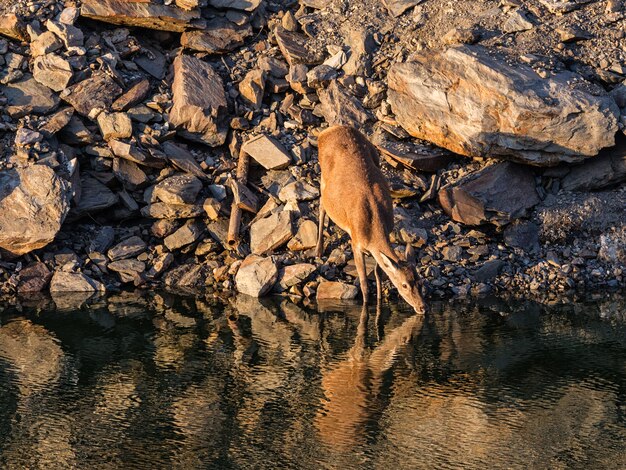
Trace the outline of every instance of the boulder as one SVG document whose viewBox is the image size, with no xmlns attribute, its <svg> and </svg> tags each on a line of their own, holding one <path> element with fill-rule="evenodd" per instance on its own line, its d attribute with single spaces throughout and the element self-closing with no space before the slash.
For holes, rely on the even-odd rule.
<svg viewBox="0 0 626 470">
<path fill-rule="evenodd" d="M 16 255 L 21 255 L 43 247 L 52 242 L 60 228 L 70 208 L 71 194 L 70 185 L 64 180 L 58 177 L 50 167 L 42 165 L 33 165 L 27 168 L 7 170 L 0 172 L 0 247 Z"/>
<path fill-rule="evenodd" d="M 171 6 L 144 1 L 138 2 L 122 0 L 83 0 L 81 11 L 83 17 L 114 24 L 127 26 L 140 27 L 165 31 L 182 32 L 199 20 L 201 15 L 199 9 L 194 9 L 189 11 Z"/>
<path fill-rule="evenodd" d="M 10 116 L 14 118 L 19 118 L 29 114 L 47 114 L 55 109 L 59 103 L 59 98 L 51 89 L 35 80 L 31 74 L 25 74 L 21 79 L 9 84 L 5 86 L 0 86 L 0 91 L 2 91 L 7 99 L 7 111 Z"/>
<path fill-rule="evenodd" d="M 323 300 L 351 300 L 356 298 L 358 294 L 358 289 L 356 286 L 339 282 L 328 282 L 324 281 L 319 284 L 317 290 L 316 297 L 318 301 Z"/>
<path fill-rule="evenodd" d="M 223 54 L 232 51 L 244 44 L 244 40 L 252 34 L 252 29 L 249 23 L 239 26 L 221 17 L 216 17 L 209 21 L 206 28 L 202 30 L 193 30 L 184 32 L 181 37 L 181 45 L 185 48 L 211 54 Z"/>
<path fill-rule="evenodd" d="M 34 58 L 54 52 L 60 49 L 64 45 L 61 41 L 52 31 L 47 31 L 43 33 L 38 35 L 31 41 L 30 46 L 31 54 Z"/>
<path fill-rule="evenodd" d="M 468 225 L 480 225 L 486 223 L 491 223 L 497 226 L 503 226 L 515 219 L 524 216 L 528 210 L 540 202 L 536 190 L 535 181 L 532 171 L 527 167 L 511 162 L 501 162 L 487 167 L 464 177 L 455 183 L 444 186 L 439 192 L 439 201 L 443 209 L 453 220 Z"/>
<path fill-rule="evenodd" d="M 271 257 L 265 257 L 254 255 L 250 255 L 241 264 L 235 277 L 235 281 L 238 292 L 254 297 L 260 297 L 270 291 L 276 282 L 278 277 L 278 269 Z"/>
<path fill-rule="evenodd" d="M 214 146 L 224 145 L 228 129 L 226 122 L 227 112 L 227 101 L 223 83 L 221 78 L 209 64 L 193 56 L 179 55 L 174 62 L 174 79 L 172 87 L 173 99 L 174 104 L 169 115 L 170 122 L 175 126 L 181 128 L 181 134 L 187 138 Z"/>
<path fill-rule="evenodd" d="M 250 246 L 252 253 L 261 255 L 273 251 L 288 242 L 293 235 L 293 231 L 291 211 L 278 211 L 267 217 L 259 220 L 253 223 L 250 229 Z"/>
<path fill-rule="evenodd" d="M 619 109 L 612 98 L 574 73 L 565 71 L 543 80 L 527 65 L 519 64 L 513 67 L 505 61 L 495 57 L 481 46 L 461 45 L 442 51 L 425 51 L 413 56 L 412 61 L 393 65 L 389 74 L 389 100 L 398 122 L 413 136 L 466 156 L 502 157 L 533 165 L 548 166 L 564 162 L 575 162 L 597 154 L 602 148 L 614 145 Z"/>
</svg>

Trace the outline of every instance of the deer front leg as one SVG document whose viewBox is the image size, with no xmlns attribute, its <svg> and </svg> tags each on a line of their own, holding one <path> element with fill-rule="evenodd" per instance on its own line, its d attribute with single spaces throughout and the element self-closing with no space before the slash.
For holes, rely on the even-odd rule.
<svg viewBox="0 0 626 470">
<path fill-rule="evenodd" d="M 316 256 L 321 259 L 323 252 L 323 234 L 326 212 L 320 198 L 319 209 L 319 217 L 318 236 L 316 248 Z"/>
<path fill-rule="evenodd" d="M 364 252 L 353 243 L 352 245 L 353 249 L 354 258 L 357 271 L 359 277 L 360 285 L 363 297 L 364 304 L 368 304 L 368 288 L 367 273 L 365 263 L 365 257 Z"/>
<path fill-rule="evenodd" d="M 380 268 L 378 264 L 379 263 L 376 263 L 374 271 L 376 283 L 376 285 L 377 305 L 381 305 L 380 304 L 382 300 L 382 289 L 380 273 Z"/>
</svg>

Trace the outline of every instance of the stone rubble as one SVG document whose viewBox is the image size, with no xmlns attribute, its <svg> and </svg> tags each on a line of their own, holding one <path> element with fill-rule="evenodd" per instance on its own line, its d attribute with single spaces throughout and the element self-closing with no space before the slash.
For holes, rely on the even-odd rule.
<svg viewBox="0 0 626 470">
<path fill-rule="evenodd" d="M 18 0 L 10 5 L 0 2 L 0 295 L 7 297 L 49 290 L 58 306 L 73 305 L 62 298 L 71 291 L 82 304 L 100 293 L 132 288 L 179 290 L 222 296 L 238 292 L 256 297 L 274 293 L 301 302 L 358 299 L 357 277 L 348 236 L 331 223 L 326 228 L 323 258 L 316 258 L 319 177 L 316 136 L 330 124 L 352 125 L 366 132 L 378 149 L 394 200 L 395 229 L 390 238 L 399 251 L 408 243 L 413 245 L 428 298 L 497 294 L 556 297 L 626 287 L 625 217 L 626 197 L 626 50 L 623 46 L 626 15 L 622 1 L 493 1 L 469 0 L 451 6 L 447 0 L 361 0 L 350 2 L 307 0 L 288 4 L 264 0 L 72 1 Z M 241 210 L 238 241 L 229 244 L 229 225 L 232 212 Z M 385 280 L 383 295 L 396 295 Z M 368 273 L 373 273 L 373 259 L 367 258 Z"/>
</svg>

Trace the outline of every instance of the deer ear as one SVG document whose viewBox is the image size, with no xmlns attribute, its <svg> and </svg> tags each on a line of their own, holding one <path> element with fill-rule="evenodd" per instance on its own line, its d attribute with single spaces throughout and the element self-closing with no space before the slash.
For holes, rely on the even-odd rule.
<svg viewBox="0 0 626 470">
<path fill-rule="evenodd" d="M 383 253 L 381 251 L 380 253 L 384 266 L 388 269 L 392 269 L 396 268 L 396 263 Z"/>
<path fill-rule="evenodd" d="M 415 256 L 415 252 L 412 245 L 408 243 L 407 243 L 405 251 L 405 257 L 406 261 L 410 264 L 415 264 L 416 262 Z"/>
</svg>

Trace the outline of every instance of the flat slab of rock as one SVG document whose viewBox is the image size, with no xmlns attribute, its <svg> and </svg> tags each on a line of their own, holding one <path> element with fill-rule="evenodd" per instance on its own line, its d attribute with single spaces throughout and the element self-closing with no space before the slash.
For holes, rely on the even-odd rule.
<svg viewBox="0 0 626 470">
<path fill-rule="evenodd" d="M 241 149 L 266 169 L 270 170 L 287 168 L 291 162 L 291 158 L 280 142 L 269 136 L 265 135 L 261 135 L 251 139 L 244 143 Z"/>
<path fill-rule="evenodd" d="M 175 126 L 181 128 L 181 133 L 187 138 L 214 146 L 222 145 L 225 141 L 228 129 L 226 124 L 227 104 L 226 95 L 221 77 L 217 74 L 209 64 L 193 56 L 179 55 L 174 62 L 174 79 L 172 87 L 174 104 L 169 115 L 170 122 Z"/>
<path fill-rule="evenodd" d="M 33 165 L 24 169 L 13 169 L 0 172 L 0 247 L 15 255 L 22 255 L 45 246 L 54 240 L 70 208 L 71 193 L 69 184 L 57 176 L 52 169 L 43 165 Z"/>
<path fill-rule="evenodd" d="M 38 82 L 30 74 L 26 74 L 20 80 L 4 86 L 0 86 L 0 91 L 2 91 L 7 99 L 7 111 L 9 115 L 15 118 L 19 118 L 29 114 L 47 114 L 55 109 L 59 103 L 59 98 L 50 88 Z"/>
<path fill-rule="evenodd" d="M 107 254 L 110 260 L 113 261 L 134 257 L 144 252 L 147 247 L 146 243 L 138 236 L 133 236 L 124 240 L 108 250 Z"/>
<path fill-rule="evenodd" d="M 103 72 L 99 72 L 75 85 L 67 89 L 61 94 L 61 98 L 70 104 L 80 114 L 88 117 L 92 110 L 97 109 L 109 110 L 115 99 L 121 95 L 123 91 L 119 85 L 115 82 L 111 76 Z"/>
<path fill-rule="evenodd" d="M 311 220 L 304 220 L 300 225 L 296 234 L 288 243 L 288 248 L 292 251 L 300 251 L 309 249 L 315 247 L 317 243 L 318 227 L 316 223 Z"/>
<path fill-rule="evenodd" d="M 351 300 L 356 298 L 358 294 L 358 289 L 356 286 L 339 282 L 326 282 L 322 281 L 319 285 L 317 289 L 316 297 L 318 301 L 323 300 Z"/>
<path fill-rule="evenodd" d="M 277 292 L 283 292 L 295 285 L 299 284 L 309 277 L 316 269 L 315 265 L 308 263 L 298 263 L 298 264 L 286 266 L 279 270 L 278 280 L 274 288 Z"/>
<path fill-rule="evenodd" d="M 0 36 L 5 36 L 19 41 L 27 39 L 26 28 L 24 24 L 20 18 L 16 15 L 12 13 L 0 15 Z"/>
<path fill-rule="evenodd" d="M 139 280 L 146 267 L 144 262 L 134 259 L 125 259 L 123 260 L 115 261 L 108 264 L 107 268 L 112 271 L 117 272 L 120 277 L 120 280 L 125 283 L 134 282 Z"/>
<path fill-rule="evenodd" d="M 486 223 L 491 223 L 497 226 L 504 226 L 513 220 L 525 216 L 528 210 L 540 202 L 536 189 L 534 176 L 530 168 L 511 162 L 504 162 L 489 166 L 479 171 L 466 176 L 454 184 L 445 186 L 439 191 L 439 201 L 443 209 L 453 220 L 468 225 L 480 225 Z"/>
<path fill-rule="evenodd" d="M 502 157 L 533 165 L 548 166 L 564 162 L 580 161 L 587 157 L 596 155 L 602 148 L 614 145 L 619 110 L 613 99 L 600 89 L 589 90 L 592 86 L 572 72 L 561 72 L 548 79 L 542 79 L 528 66 L 522 64 L 511 67 L 507 62 L 491 56 L 484 47 L 463 45 L 451 48 L 443 52 L 427 51 L 415 56 L 413 61 L 392 65 L 389 75 L 389 100 L 397 120 L 412 136 L 428 141 L 462 155 L 477 156 Z"/>
<path fill-rule="evenodd" d="M 104 290 L 101 283 L 92 279 L 83 273 L 75 273 L 60 271 L 56 271 L 53 276 L 50 282 L 50 292 L 94 292 Z"/>
<path fill-rule="evenodd" d="M 248 11 L 253 11 L 261 4 L 261 0 L 209 0 L 209 5 L 215 8 L 224 9 L 234 9 Z"/>
<path fill-rule="evenodd" d="M 203 224 L 196 220 L 190 219 L 183 226 L 164 239 L 164 243 L 169 250 L 172 251 L 179 249 L 196 241 L 200 238 L 204 230 Z"/>
<path fill-rule="evenodd" d="M 81 192 L 81 196 L 78 202 L 71 212 L 72 216 L 76 217 L 106 209 L 114 205 L 118 202 L 118 196 L 106 186 L 92 176 L 86 174 L 81 176 L 80 182 Z"/>
<path fill-rule="evenodd" d="M 293 227 L 291 215 L 291 211 L 282 211 L 273 214 L 263 219 L 257 221 L 250 227 L 250 246 L 253 254 L 265 254 L 278 248 L 288 242 L 293 235 Z"/>
<path fill-rule="evenodd" d="M 204 180 L 208 179 L 208 177 L 196 161 L 191 153 L 185 149 L 171 142 L 163 142 L 163 149 L 168 160 L 176 167 L 180 170 L 193 175 Z"/>
<path fill-rule="evenodd" d="M 72 69 L 69 62 L 57 54 L 51 53 L 36 57 L 33 63 L 33 75 L 35 80 L 53 90 L 59 92 L 66 88 L 73 76 Z"/>
<path fill-rule="evenodd" d="M 278 269 L 276 265 L 270 257 L 263 257 L 255 255 L 250 255 L 241 264 L 235 277 L 235 281 L 238 292 L 254 297 L 260 297 L 269 292 L 277 281 L 278 275 Z"/>
<path fill-rule="evenodd" d="M 140 27 L 164 31 L 183 32 L 200 19 L 200 11 L 196 9 L 189 11 L 171 6 L 142 1 L 112 0 L 82 0 L 81 15 L 86 18 L 119 25 Z"/>
<path fill-rule="evenodd" d="M 141 209 L 141 213 L 144 217 L 148 217 L 158 219 L 169 219 L 192 218 L 199 217 L 204 214 L 203 204 L 169 204 L 161 202 L 157 202 L 148 205 Z"/>
<path fill-rule="evenodd" d="M 243 44 L 245 39 L 252 35 L 252 29 L 250 25 L 239 26 L 221 17 L 216 17 L 208 22 L 205 29 L 188 31 L 182 34 L 181 39 L 181 45 L 185 48 L 211 54 L 222 54 L 232 51 Z"/>
<path fill-rule="evenodd" d="M 555 13 L 561 14 L 569 12 L 574 10 L 578 8 L 584 4 L 592 2 L 597 0 L 539 0 L 550 12 Z"/>
</svg>

